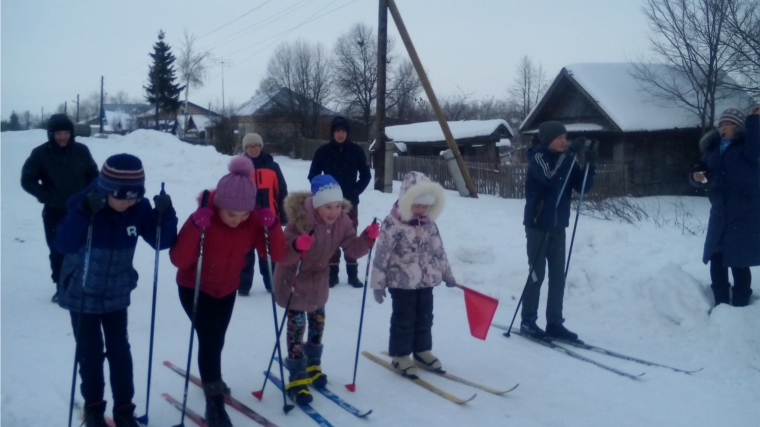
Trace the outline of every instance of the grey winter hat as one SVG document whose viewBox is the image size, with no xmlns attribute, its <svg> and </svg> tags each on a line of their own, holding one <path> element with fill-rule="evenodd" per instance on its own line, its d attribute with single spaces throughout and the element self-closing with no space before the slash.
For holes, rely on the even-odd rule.
<svg viewBox="0 0 760 427">
<path fill-rule="evenodd" d="M 255 133 L 247 133 L 244 137 L 242 141 L 242 148 L 245 150 L 247 147 L 257 145 L 263 147 L 264 143 L 262 138 L 259 134 Z"/>
<path fill-rule="evenodd" d="M 714 125 L 719 126 L 721 122 L 726 121 L 736 124 L 738 126 L 742 126 L 744 123 L 744 113 L 738 109 L 734 108 L 731 108 L 724 110 Z"/>
<path fill-rule="evenodd" d="M 553 140 L 559 136 L 567 133 L 565 126 L 561 122 L 555 121 L 548 121 L 543 123 L 539 127 L 538 135 L 540 141 L 542 145 L 546 146 L 550 145 Z"/>
</svg>

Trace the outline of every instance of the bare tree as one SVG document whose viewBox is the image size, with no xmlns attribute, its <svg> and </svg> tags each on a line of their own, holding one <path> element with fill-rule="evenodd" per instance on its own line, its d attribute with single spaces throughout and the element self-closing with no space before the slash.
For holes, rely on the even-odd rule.
<svg viewBox="0 0 760 427">
<path fill-rule="evenodd" d="M 116 94 L 117 95 L 113 95 L 109 96 L 109 103 L 114 104 L 121 105 L 129 103 L 130 101 L 129 95 L 124 91 L 123 90 L 119 90 Z M 81 102 L 80 104 L 80 112 L 81 110 Z"/>
<path fill-rule="evenodd" d="M 727 35 L 729 0 L 647 0 L 643 10 L 650 27 L 649 39 L 653 50 L 659 58 L 658 64 L 635 64 L 634 75 L 644 89 L 656 97 L 665 99 L 693 112 L 699 117 L 702 129 L 706 130 L 714 122 L 716 103 L 728 94 L 726 82 L 732 67 L 735 53 L 725 44 Z"/>
<path fill-rule="evenodd" d="M 734 59 L 734 66 L 739 88 L 748 91 L 756 98 L 760 98 L 760 0 L 728 0 L 728 17 L 726 31 L 728 35 L 724 41 L 735 54 Z"/>
<path fill-rule="evenodd" d="M 409 58 L 399 62 L 398 66 L 393 71 L 390 77 L 390 84 L 387 90 L 386 110 L 388 115 L 396 118 L 410 120 L 413 114 L 414 107 L 421 89 L 421 84 L 413 65 Z"/>
<path fill-rule="evenodd" d="M 208 61 L 211 56 L 210 51 L 203 51 L 198 49 L 195 43 L 197 38 L 186 30 L 184 30 L 184 37 L 177 62 L 180 79 L 185 83 L 184 120 L 184 124 L 183 129 L 187 129 L 188 121 L 187 110 L 189 91 L 191 87 L 195 88 L 199 88 L 204 85 L 204 81 L 208 68 Z"/>
<path fill-rule="evenodd" d="M 459 87 L 460 93 L 443 97 L 441 98 L 441 108 L 448 121 L 468 120 L 475 119 L 477 114 L 473 108 L 472 93 L 466 93 Z"/>
<path fill-rule="evenodd" d="M 304 40 L 300 39 L 292 43 L 284 43 L 278 46 L 268 63 L 266 75 L 260 86 L 260 91 L 270 92 L 274 89 L 287 88 L 286 92 L 277 92 L 283 94 L 273 98 L 275 108 L 269 113 L 284 116 L 293 127 L 295 133 L 306 138 L 318 138 L 319 133 L 318 120 L 319 116 L 323 114 L 324 105 L 329 101 L 331 94 L 331 84 L 329 72 L 329 62 L 323 46 L 319 43 L 311 44 Z"/>
<path fill-rule="evenodd" d="M 541 64 L 542 63 L 535 64 L 526 54 L 521 59 L 516 69 L 517 74 L 514 79 L 512 86 L 507 90 L 510 97 L 510 101 L 514 107 L 517 118 L 521 122 L 527 117 L 530 112 L 538 103 L 548 88 L 548 80 Z"/>
</svg>

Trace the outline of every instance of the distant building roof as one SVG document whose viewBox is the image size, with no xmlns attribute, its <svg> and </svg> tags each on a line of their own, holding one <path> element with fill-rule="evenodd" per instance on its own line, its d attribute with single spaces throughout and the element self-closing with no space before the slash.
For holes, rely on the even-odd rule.
<svg viewBox="0 0 760 427">
<path fill-rule="evenodd" d="M 269 93 L 256 95 L 238 107 L 235 115 L 240 116 L 262 116 L 268 114 L 274 113 L 288 105 L 290 105 L 291 99 L 296 103 L 303 102 L 311 102 L 305 98 L 282 86 L 279 90 Z M 340 114 L 320 105 L 320 115 L 327 116 L 334 116 Z"/>
<path fill-rule="evenodd" d="M 498 119 L 492 120 L 476 120 L 454 121 L 447 122 L 455 140 L 492 136 L 498 136 L 498 140 L 511 138 L 515 135 L 506 120 Z M 385 129 L 386 135 L 395 142 L 410 143 L 430 143 L 446 141 L 438 121 L 431 121 L 406 125 L 390 126 Z"/>
</svg>

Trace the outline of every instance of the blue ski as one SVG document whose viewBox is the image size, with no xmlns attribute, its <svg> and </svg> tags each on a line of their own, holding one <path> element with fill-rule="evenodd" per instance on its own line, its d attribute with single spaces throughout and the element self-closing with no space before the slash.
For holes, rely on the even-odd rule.
<svg viewBox="0 0 760 427">
<path fill-rule="evenodd" d="M 312 407 L 308 404 L 304 404 L 300 405 L 295 405 L 302 410 L 318 424 L 324 427 L 333 427 L 323 416 Z M 281 380 L 270 371 L 268 379 L 276 386 L 282 390 L 284 386 Z M 263 373 L 266 375 L 266 372 Z"/>
</svg>

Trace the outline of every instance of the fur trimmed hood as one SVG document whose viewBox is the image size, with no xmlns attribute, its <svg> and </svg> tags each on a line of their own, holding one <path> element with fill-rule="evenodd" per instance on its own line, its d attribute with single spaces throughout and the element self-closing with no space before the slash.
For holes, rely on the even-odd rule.
<svg viewBox="0 0 760 427">
<path fill-rule="evenodd" d="M 398 214 L 402 221 L 407 222 L 413 219 L 412 209 L 413 201 L 419 196 L 426 194 L 432 195 L 436 198 L 436 202 L 429 208 L 426 215 L 431 221 L 435 221 L 442 211 L 445 204 L 445 196 L 443 188 L 440 184 L 433 182 L 424 173 L 413 171 L 405 175 L 401 187 L 397 204 Z"/>
<path fill-rule="evenodd" d="M 704 153 L 713 149 L 719 145 L 721 138 L 718 129 L 714 129 L 702 136 L 699 143 L 700 151 Z M 739 126 L 736 131 L 735 136 L 733 143 L 738 144 L 743 144 L 745 141 L 745 126 Z"/>
<path fill-rule="evenodd" d="M 306 191 L 292 192 L 284 199 L 284 209 L 289 221 L 293 223 L 297 230 L 302 233 L 309 233 L 314 227 L 316 221 L 322 222 L 318 216 L 311 202 L 312 194 Z M 343 209 L 344 213 L 348 213 L 352 208 L 352 203 L 344 198 L 343 203 Z"/>
</svg>

